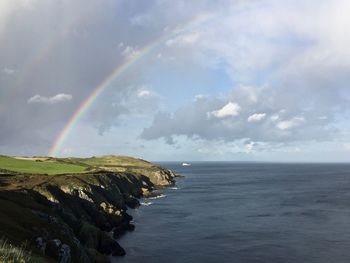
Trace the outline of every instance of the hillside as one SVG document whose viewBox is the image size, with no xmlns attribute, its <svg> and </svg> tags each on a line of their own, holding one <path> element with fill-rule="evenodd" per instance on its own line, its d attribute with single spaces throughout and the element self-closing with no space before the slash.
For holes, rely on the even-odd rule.
<svg viewBox="0 0 350 263">
<path fill-rule="evenodd" d="M 173 185 L 175 174 L 170 171 L 146 161 L 129 157 L 106 156 L 87 158 L 16 157 L 0 156 L 0 238 L 18 247 L 25 247 L 26 251 L 31 251 L 34 261 L 53 262 L 109 262 L 108 255 L 121 256 L 125 254 L 124 249 L 114 239 L 120 237 L 125 231 L 133 230 L 134 226 L 129 222 L 133 219 L 126 212 L 128 208 L 136 208 L 139 204 L 138 198 L 152 194 L 153 189 L 166 186 Z"/>
</svg>

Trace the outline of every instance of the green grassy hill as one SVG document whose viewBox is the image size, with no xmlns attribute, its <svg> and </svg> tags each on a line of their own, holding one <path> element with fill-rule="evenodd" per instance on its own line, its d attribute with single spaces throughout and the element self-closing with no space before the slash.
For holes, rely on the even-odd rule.
<svg viewBox="0 0 350 263">
<path fill-rule="evenodd" d="M 88 167 L 75 164 L 71 164 L 57 161 L 56 159 L 46 158 L 47 159 L 37 158 L 19 159 L 6 156 L 0 156 L 0 169 L 11 171 L 19 173 L 42 174 L 47 174 L 51 175 L 55 174 L 76 173 L 82 173 L 86 171 Z"/>
<path fill-rule="evenodd" d="M 139 204 L 138 198 L 154 195 L 153 190 L 174 184 L 175 174 L 170 171 L 159 166 L 143 160 L 130 157 L 109 155 L 105 156 L 86 158 L 18 157 L 0 156 L 0 239 L 6 240 L 16 248 L 21 248 L 25 246 L 25 251 L 16 249 L 12 250 L 0 244 L 0 263 L 5 259 L 11 260 L 19 255 L 30 256 L 32 261 L 19 258 L 20 262 L 70 262 L 67 257 L 71 258 L 71 262 L 109 262 L 109 255 L 122 256 L 125 252 L 113 237 L 117 238 L 125 232 L 134 228 L 131 223 L 132 217 L 126 213 L 128 208 L 136 208 Z M 66 249 L 66 253 L 62 255 L 62 249 Z M 39 239 L 45 246 L 39 244 Z"/>
</svg>

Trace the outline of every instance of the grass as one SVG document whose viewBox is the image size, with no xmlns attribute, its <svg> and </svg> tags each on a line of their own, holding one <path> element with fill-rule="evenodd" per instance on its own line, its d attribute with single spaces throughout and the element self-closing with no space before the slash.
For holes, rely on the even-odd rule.
<svg viewBox="0 0 350 263">
<path fill-rule="evenodd" d="M 151 167 L 154 165 L 144 160 L 123 156 L 99 156 L 101 157 L 81 158 L 74 158 L 76 161 L 87 164 L 93 166 L 110 166 L 131 167 L 135 167 L 135 166 L 144 168 L 147 167 Z"/>
<path fill-rule="evenodd" d="M 0 240 L 0 262 L 9 263 L 23 263 L 32 262 L 30 253 L 25 250 L 25 246 L 17 247 L 13 246 L 5 240 L 1 239 Z"/>
<path fill-rule="evenodd" d="M 59 159 L 44 157 L 22 158 L 16 158 L 0 155 L 0 169 L 21 173 L 30 174 L 47 174 L 49 175 L 75 173 L 82 173 L 97 169 L 103 169 L 122 172 L 127 171 L 134 171 L 142 169 L 150 170 L 157 169 L 154 165 L 146 161 L 140 159 L 123 156 L 114 156 L 110 155 L 97 157 L 85 158 L 63 158 Z"/>
<path fill-rule="evenodd" d="M 0 156 L 0 169 L 23 173 L 38 174 L 47 174 L 51 175 L 55 174 L 76 173 L 82 173 L 86 171 L 86 167 L 78 165 L 65 163 L 61 162 L 58 162 L 54 160 L 40 161 L 29 160 L 17 159 L 10 157 L 4 156 Z"/>
</svg>

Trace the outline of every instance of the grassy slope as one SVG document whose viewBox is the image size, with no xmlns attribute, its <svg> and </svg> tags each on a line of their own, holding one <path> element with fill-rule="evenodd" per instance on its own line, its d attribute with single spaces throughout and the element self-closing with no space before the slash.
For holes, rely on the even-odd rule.
<svg viewBox="0 0 350 263">
<path fill-rule="evenodd" d="M 26 250 L 25 251 L 25 247 L 19 247 L 13 246 L 8 242 L 0 239 L 0 262 L 9 263 L 11 263 L 33 262 L 30 256 Z"/>
<path fill-rule="evenodd" d="M 138 196 L 143 193 L 142 189 L 160 185 L 171 182 L 169 174 L 160 167 L 146 161 L 130 157 L 118 156 L 104 156 L 88 158 L 61 158 L 39 157 L 18 159 L 0 155 L 0 238 L 8 240 L 14 245 L 20 247 L 25 240 L 31 244 L 27 249 L 33 251 L 31 256 L 37 263 L 41 257 L 42 262 L 49 262 L 49 258 L 45 257 L 38 252 L 33 241 L 34 238 L 48 232 L 51 238 L 57 238 L 74 248 L 72 236 L 67 235 L 66 219 L 73 217 L 81 218 L 94 225 L 98 223 L 93 220 L 99 215 L 98 219 L 112 216 L 115 211 L 123 209 L 126 201 L 125 196 Z M 62 218 L 60 213 L 52 209 L 51 204 L 47 204 L 47 196 L 56 198 L 69 216 Z M 44 218 L 38 216 L 32 211 L 39 211 L 64 220 L 57 223 L 49 222 Z M 93 200 L 88 202 L 73 194 L 73 189 L 87 193 Z M 100 207 L 100 203 L 111 204 L 113 209 L 112 214 L 104 214 Z M 50 190 L 49 186 L 56 187 L 56 194 Z M 71 189 L 69 193 L 64 193 L 61 189 Z M 14 174 L 8 171 L 19 172 Z M 41 198 L 37 195 L 46 195 Z M 74 232 L 76 236 L 80 233 Z"/>
<path fill-rule="evenodd" d="M 0 156 L 0 169 L 21 173 L 36 174 L 44 174 L 55 175 L 53 174 L 82 173 L 94 170 L 104 170 L 124 172 L 136 172 L 142 170 L 152 171 L 153 170 L 158 170 L 158 167 L 147 161 L 135 158 L 122 156 L 105 156 L 86 158 L 62 158 L 58 159 L 52 158 L 26 158 L 21 159 L 4 156 Z"/>
<path fill-rule="evenodd" d="M 10 157 L 4 156 L 0 156 L 0 169 L 2 169 L 21 173 L 42 174 L 48 174 L 53 175 L 53 174 L 76 173 L 82 173 L 86 171 L 86 167 L 79 165 L 60 162 L 53 160 L 41 161 L 27 160 L 17 159 Z"/>
<path fill-rule="evenodd" d="M 140 168 L 149 168 L 155 165 L 153 165 L 153 164 L 143 160 L 135 158 L 123 156 L 111 156 L 107 155 L 105 156 L 94 157 L 88 158 L 69 158 L 69 161 L 70 160 L 86 164 L 93 166 L 101 167 L 102 166 L 111 166 L 130 167 L 134 167 L 136 166 Z"/>
</svg>

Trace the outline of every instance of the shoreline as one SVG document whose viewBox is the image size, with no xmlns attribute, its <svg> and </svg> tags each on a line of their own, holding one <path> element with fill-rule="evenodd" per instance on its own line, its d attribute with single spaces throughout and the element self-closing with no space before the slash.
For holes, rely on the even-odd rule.
<svg viewBox="0 0 350 263">
<path fill-rule="evenodd" d="M 15 172 L 0 168 L 0 238 L 4 239 L 15 246 L 21 246 L 25 241 L 27 245 L 26 250 L 31 251 L 33 258 L 44 260 L 53 259 L 59 262 L 110 262 L 110 256 L 125 256 L 125 251 L 116 240 L 122 236 L 128 231 L 132 231 L 136 228 L 132 221 L 132 216 L 127 213 L 128 209 L 135 209 L 141 205 L 140 198 L 159 198 L 161 189 L 175 186 L 175 179 L 178 175 L 167 169 L 142 160 L 130 158 L 122 161 L 133 161 L 133 166 L 124 167 L 118 163 L 118 165 L 104 164 L 98 166 L 94 163 L 89 169 L 97 169 L 84 173 L 67 173 L 54 175 L 40 174 L 28 174 Z M 56 161 L 73 164 L 81 163 L 81 158 L 78 162 L 70 160 L 58 159 Z M 108 156 L 109 161 L 119 162 L 118 157 Z"/>
</svg>

